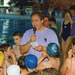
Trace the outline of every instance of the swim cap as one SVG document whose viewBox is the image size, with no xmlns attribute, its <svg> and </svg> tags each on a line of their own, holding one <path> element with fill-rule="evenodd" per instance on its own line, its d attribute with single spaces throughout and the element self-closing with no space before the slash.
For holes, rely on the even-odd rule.
<svg viewBox="0 0 75 75">
<path fill-rule="evenodd" d="M 20 75 L 20 69 L 18 65 L 10 65 L 7 69 L 7 74 L 10 75 Z"/>
<path fill-rule="evenodd" d="M 59 49 L 59 46 L 55 43 L 49 43 L 47 46 L 47 52 L 51 57 L 55 57 L 58 53 Z"/>
<path fill-rule="evenodd" d="M 2 51 L 0 51 L 0 67 L 2 65 L 4 58 L 4 53 L 3 55 Z"/>
<path fill-rule="evenodd" d="M 26 67 L 30 69 L 32 69 L 36 68 L 38 60 L 38 58 L 34 55 L 30 54 L 26 56 L 25 59 Z"/>
</svg>

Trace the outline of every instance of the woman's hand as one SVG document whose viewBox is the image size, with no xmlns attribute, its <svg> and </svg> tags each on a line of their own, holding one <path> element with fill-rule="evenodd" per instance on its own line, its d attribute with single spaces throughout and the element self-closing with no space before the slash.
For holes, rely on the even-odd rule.
<svg viewBox="0 0 75 75">
<path fill-rule="evenodd" d="M 73 55 L 72 49 L 70 50 L 69 50 L 68 54 L 68 58 L 72 57 Z"/>
</svg>

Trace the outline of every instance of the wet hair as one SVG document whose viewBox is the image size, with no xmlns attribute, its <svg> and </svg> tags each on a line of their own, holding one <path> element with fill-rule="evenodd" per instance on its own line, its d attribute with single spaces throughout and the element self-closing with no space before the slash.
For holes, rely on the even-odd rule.
<svg viewBox="0 0 75 75">
<path fill-rule="evenodd" d="M 34 71 L 26 75 L 43 75 L 41 71 L 39 70 L 34 70 Z"/>
<path fill-rule="evenodd" d="M 11 45 L 7 43 L 3 43 L 5 44 L 1 44 L 0 47 L 0 51 L 5 52 L 3 51 L 7 51 L 8 47 L 11 47 Z"/>
<path fill-rule="evenodd" d="M 75 45 L 75 38 L 72 39 L 72 44 Z"/>
<path fill-rule="evenodd" d="M 56 23 L 56 21 L 55 17 L 52 17 L 48 20 L 54 22 Z"/>
<path fill-rule="evenodd" d="M 42 13 L 40 12 L 32 12 L 31 17 L 34 15 L 38 15 L 41 21 L 42 19 L 43 21 L 43 17 L 44 17 Z"/>
<path fill-rule="evenodd" d="M 19 56 L 18 62 L 18 66 L 19 64 L 20 68 L 25 69 L 28 71 L 28 70 L 25 63 L 25 56 L 21 56 L 20 58 Z"/>
<path fill-rule="evenodd" d="M 42 71 L 45 73 L 48 73 L 45 75 L 58 75 L 58 71 L 54 68 L 46 68 Z"/>
<path fill-rule="evenodd" d="M 15 32 L 14 32 L 13 36 L 19 36 L 20 38 L 24 36 L 23 35 L 22 32 L 18 31 L 17 31 Z"/>
</svg>

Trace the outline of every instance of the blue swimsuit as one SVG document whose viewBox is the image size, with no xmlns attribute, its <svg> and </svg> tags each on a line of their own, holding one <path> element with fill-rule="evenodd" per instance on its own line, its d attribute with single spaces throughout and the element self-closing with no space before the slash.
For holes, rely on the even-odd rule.
<svg viewBox="0 0 75 75">
<path fill-rule="evenodd" d="M 65 25 L 63 21 L 63 28 L 62 37 L 64 40 L 65 42 L 67 39 L 71 34 L 70 35 L 71 31 L 71 25 L 69 21 L 69 23 Z"/>
</svg>

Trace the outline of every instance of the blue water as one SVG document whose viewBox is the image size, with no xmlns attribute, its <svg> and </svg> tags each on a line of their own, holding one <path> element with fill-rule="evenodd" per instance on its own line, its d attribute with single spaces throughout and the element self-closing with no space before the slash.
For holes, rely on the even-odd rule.
<svg viewBox="0 0 75 75">
<path fill-rule="evenodd" d="M 14 44 L 13 37 L 13 33 L 16 31 L 21 31 L 23 33 L 27 30 L 32 28 L 31 20 L 27 19 L 29 20 L 19 19 L 21 18 L 17 19 L 19 18 L 16 19 L 12 18 L 14 19 L 5 18 L 1 18 L 0 21 L 0 44 L 4 43 L 8 43 L 12 45 L 11 46 Z M 59 19 L 61 18 L 56 18 L 56 24 L 57 26 L 59 31 L 60 31 L 61 23 L 62 20 L 65 20 L 63 18 Z"/>
<path fill-rule="evenodd" d="M 31 28 L 32 28 L 31 20 L 27 20 L 15 19 L 6 19 L 2 18 L 1 20 L 0 18 L 0 44 L 4 43 L 8 43 L 12 45 L 11 46 L 14 44 L 13 37 L 13 33 L 16 31 L 21 31 L 23 33 L 27 30 Z"/>
</svg>

